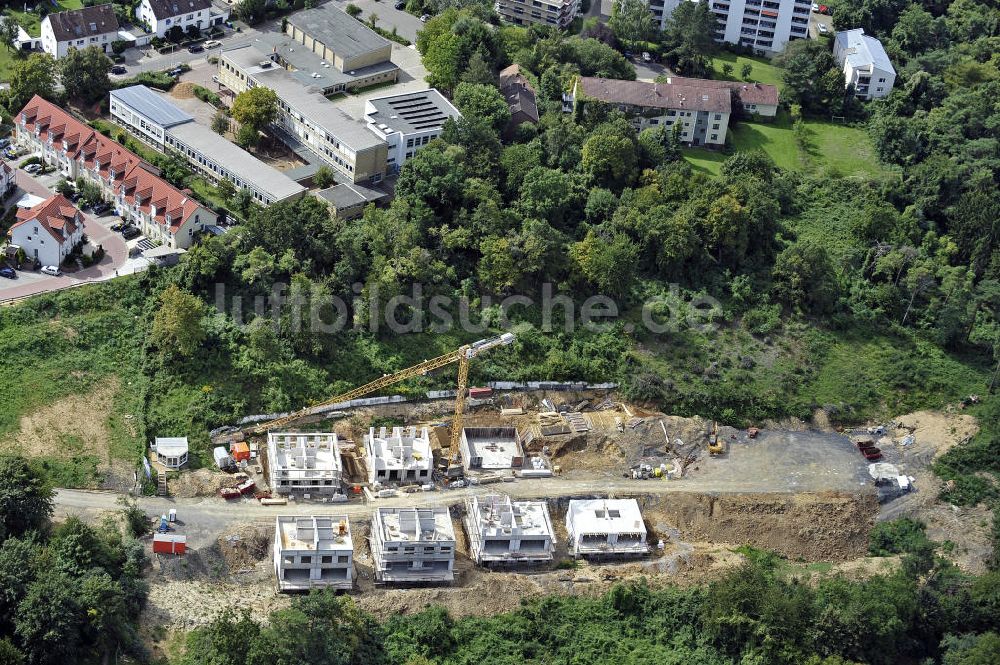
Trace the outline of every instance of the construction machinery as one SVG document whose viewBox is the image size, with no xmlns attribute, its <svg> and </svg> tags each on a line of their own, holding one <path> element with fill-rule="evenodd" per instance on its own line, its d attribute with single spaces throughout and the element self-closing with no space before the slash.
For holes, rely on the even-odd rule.
<svg viewBox="0 0 1000 665">
<path fill-rule="evenodd" d="M 462 346 L 455 350 L 392 374 L 385 375 L 350 391 L 330 398 L 323 402 L 282 417 L 250 426 L 244 430 L 254 434 L 262 434 L 269 430 L 280 428 L 307 416 L 322 412 L 330 406 L 354 400 L 410 378 L 423 375 L 452 363 L 458 362 L 457 391 L 455 405 L 455 416 L 451 427 L 450 440 L 450 458 L 449 475 L 460 469 L 458 465 L 462 420 L 468 389 L 469 361 L 481 353 L 500 346 L 506 346 L 514 343 L 515 337 L 512 333 L 505 333 L 499 336 L 481 340 Z"/>
<path fill-rule="evenodd" d="M 723 454 L 725 451 L 725 442 L 718 437 L 718 422 L 713 422 L 711 431 L 708 437 L 708 453 L 713 456 Z"/>
</svg>

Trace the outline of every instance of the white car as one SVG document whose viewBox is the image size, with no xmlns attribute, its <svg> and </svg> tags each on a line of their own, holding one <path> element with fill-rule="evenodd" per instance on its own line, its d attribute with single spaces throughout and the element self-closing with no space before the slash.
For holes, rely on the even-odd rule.
<svg viewBox="0 0 1000 665">
<path fill-rule="evenodd" d="M 812 3 L 811 8 L 813 12 L 819 12 L 819 4 L 817 3 Z"/>
<path fill-rule="evenodd" d="M 642 52 L 642 59 L 643 61 L 648 63 L 652 61 L 651 53 L 647 52 Z"/>
<path fill-rule="evenodd" d="M 204 48 L 209 49 L 218 47 L 222 45 L 221 41 L 215 40 L 208 40 L 203 44 Z"/>
<path fill-rule="evenodd" d="M 431 17 L 427 14 L 424 14 L 420 16 L 420 21 L 423 22 L 427 22 Z"/>
<path fill-rule="evenodd" d="M 44 266 L 40 269 L 42 273 L 53 276 L 60 276 L 61 272 L 58 267 L 52 266 Z"/>
<path fill-rule="evenodd" d="M 823 24 L 818 24 L 818 29 L 821 34 L 826 34 L 828 31 L 827 25 Z"/>
</svg>

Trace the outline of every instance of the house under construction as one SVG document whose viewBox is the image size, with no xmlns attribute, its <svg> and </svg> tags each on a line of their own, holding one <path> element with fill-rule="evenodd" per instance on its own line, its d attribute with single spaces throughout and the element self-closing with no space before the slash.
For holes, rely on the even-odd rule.
<svg viewBox="0 0 1000 665">
<path fill-rule="evenodd" d="M 524 455 L 516 429 L 507 427 L 464 427 L 461 434 L 460 447 L 463 464 L 466 471 L 496 471 L 522 468 Z"/>
<path fill-rule="evenodd" d="M 370 544 L 376 581 L 382 583 L 404 583 L 451 582 L 454 577 L 453 569 L 455 556 L 456 538 L 448 508 L 433 508 L 379 508 L 374 512 L 370 538 Z"/>
<path fill-rule="evenodd" d="M 508 496 L 491 495 L 467 499 L 464 524 L 468 535 L 470 556 L 478 564 L 503 563 L 539 563 L 553 560 L 555 536 L 547 505 L 544 501 L 512 501 Z"/>
<path fill-rule="evenodd" d="M 377 432 L 373 426 L 365 437 L 369 482 L 382 484 L 393 483 L 425 483 L 431 481 L 433 461 L 430 441 L 427 428 L 422 428 L 418 431 L 416 427 L 393 427 L 391 432 L 382 426 Z"/>
<path fill-rule="evenodd" d="M 274 545 L 274 565 L 279 591 L 307 591 L 314 588 L 352 589 L 353 583 L 353 546 L 348 518 L 344 515 L 322 516 L 277 516 Z"/>
<path fill-rule="evenodd" d="M 649 553 L 646 541 L 647 533 L 637 501 L 633 499 L 595 499 L 591 500 L 570 500 L 565 523 L 569 539 L 568 551 L 575 557 L 608 556 L 634 556 Z"/>
<path fill-rule="evenodd" d="M 271 489 L 281 494 L 314 495 L 331 495 L 341 493 L 343 472 L 336 433 L 286 433 L 268 432 L 268 463 Z"/>
</svg>

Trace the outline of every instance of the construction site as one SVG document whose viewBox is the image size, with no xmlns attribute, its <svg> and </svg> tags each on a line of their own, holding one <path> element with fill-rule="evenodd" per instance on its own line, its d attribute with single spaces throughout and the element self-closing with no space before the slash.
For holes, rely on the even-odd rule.
<svg viewBox="0 0 1000 665">
<path fill-rule="evenodd" d="M 177 505 L 185 520 L 173 530 L 186 536 L 186 552 L 155 555 L 150 617 L 171 624 L 195 625 L 211 618 L 218 586 L 238 588 L 263 610 L 283 606 L 289 593 L 327 587 L 356 595 L 360 605 L 382 617 L 440 602 L 456 615 L 512 610 L 522 597 L 553 593 L 601 593 L 617 581 L 641 576 L 660 583 L 699 583 L 740 563 L 737 546 L 748 545 L 776 552 L 789 560 L 855 567 L 867 555 L 868 533 L 880 515 L 898 515 L 897 505 L 913 505 L 929 480 L 934 433 L 902 421 L 849 432 L 762 423 L 760 427 L 739 429 L 704 419 L 672 416 L 622 401 L 613 386 L 573 384 L 466 385 L 471 346 L 296 413 L 259 418 L 213 432 L 213 444 L 229 452 L 214 469 L 175 472 L 166 483 L 169 496 L 147 501 L 150 508 Z M 458 362 L 457 389 L 417 399 L 370 395 L 406 378 Z M 206 604 L 197 610 L 183 599 L 193 597 Z M 505 345 L 481 343 L 480 351 Z"/>
</svg>

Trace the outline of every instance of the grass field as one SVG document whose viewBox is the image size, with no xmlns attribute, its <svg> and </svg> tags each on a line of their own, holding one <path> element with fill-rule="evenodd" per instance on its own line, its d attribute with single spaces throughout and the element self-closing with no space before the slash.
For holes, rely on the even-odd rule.
<svg viewBox="0 0 1000 665">
<path fill-rule="evenodd" d="M 805 150 L 799 147 L 794 136 L 791 119 L 787 112 L 781 110 L 773 122 L 738 122 L 730 126 L 729 141 L 735 151 L 763 150 L 783 169 L 826 173 L 846 176 L 879 177 L 887 174 L 874 155 L 869 137 L 863 129 L 819 120 L 805 120 L 809 138 Z M 698 170 L 716 175 L 726 155 L 698 148 L 684 149 L 685 158 Z"/>
<path fill-rule="evenodd" d="M 711 63 L 715 73 L 713 78 L 720 80 L 728 80 L 741 81 L 741 69 L 745 64 L 749 64 L 753 67 L 748 80 L 765 84 L 775 85 L 780 89 L 782 85 L 780 73 L 780 69 L 765 58 L 741 56 L 726 52 L 722 52 L 712 58 Z M 723 75 L 722 66 L 727 63 L 733 66 L 733 73 L 728 77 Z"/>
</svg>

